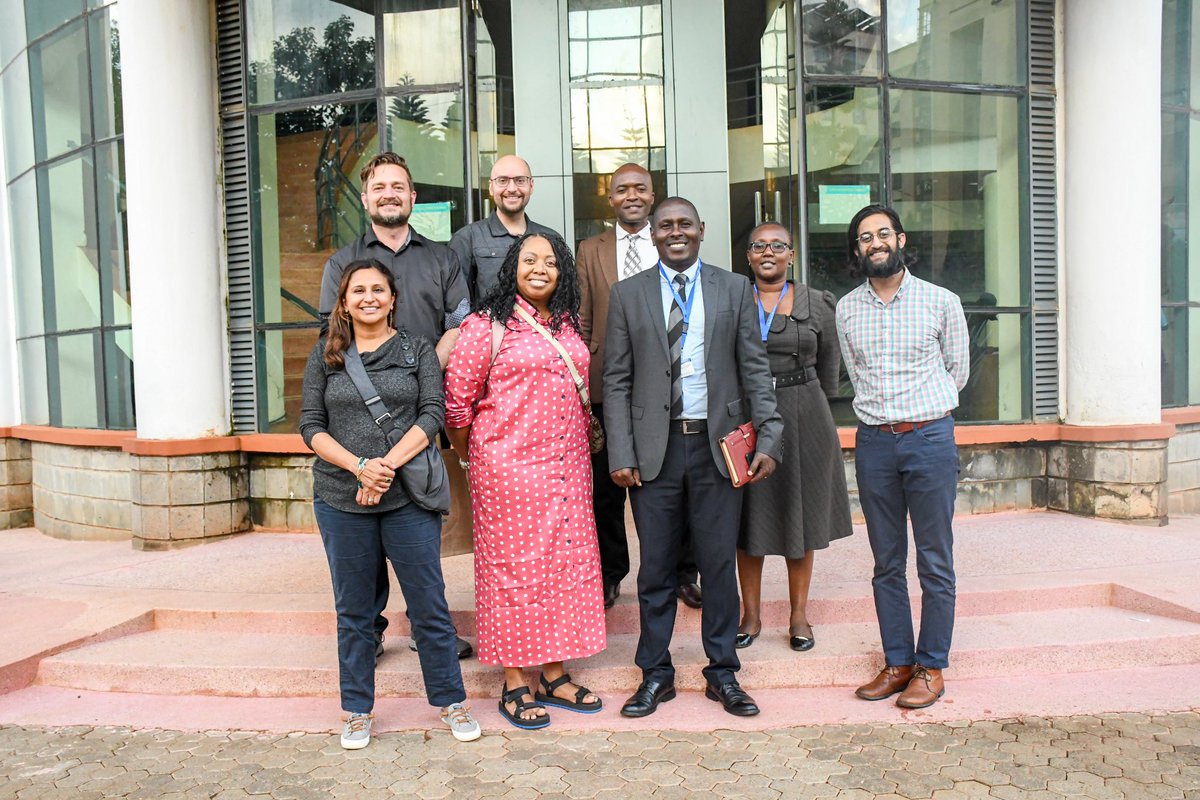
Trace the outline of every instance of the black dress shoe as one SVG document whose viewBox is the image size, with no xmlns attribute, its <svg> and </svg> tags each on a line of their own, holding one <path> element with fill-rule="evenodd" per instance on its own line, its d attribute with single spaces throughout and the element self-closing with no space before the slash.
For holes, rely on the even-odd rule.
<svg viewBox="0 0 1200 800">
<path fill-rule="evenodd" d="M 702 595 L 700 587 L 696 582 L 678 585 L 676 592 L 678 598 L 686 605 L 691 608 L 698 609 L 702 608 Z"/>
<path fill-rule="evenodd" d="M 456 637 L 456 649 L 458 660 L 466 659 L 474 654 L 473 646 L 467 641 L 460 637 Z M 413 652 L 417 652 L 418 648 L 415 640 L 411 640 L 408 648 Z"/>
<path fill-rule="evenodd" d="M 614 584 L 604 584 L 603 597 L 604 607 L 606 610 L 612 608 L 620 594 L 620 586 L 618 582 Z"/>
<path fill-rule="evenodd" d="M 753 716 L 759 714 L 760 710 L 753 700 L 740 686 L 737 682 L 730 682 L 717 687 L 710 685 L 706 686 L 705 694 L 707 698 L 721 703 L 728 713 L 738 716 Z"/>
<path fill-rule="evenodd" d="M 660 703 L 670 701 L 676 697 L 676 692 L 673 682 L 667 682 L 651 680 L 644 680 L 636 692 L 626 701 L 621 710 L 621 715 L 627 717 L 643 717 L 654 713 Z"/>
</svg>

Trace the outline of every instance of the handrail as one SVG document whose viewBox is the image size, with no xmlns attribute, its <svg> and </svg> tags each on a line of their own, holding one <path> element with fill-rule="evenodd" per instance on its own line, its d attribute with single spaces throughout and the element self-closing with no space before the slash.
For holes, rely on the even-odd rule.
<svg viewBox="0 0 1200 800">
<path fill-rule="evenodd" d="M 319 320 L 320 316 L 318 309 L 314 307 L 293 293 L 286 289 L 281 287 L 280 292 L 282 299 L 286 300 L 296 306 L 302 311 L 309 315 L 314 319 Z"/>
</svg>

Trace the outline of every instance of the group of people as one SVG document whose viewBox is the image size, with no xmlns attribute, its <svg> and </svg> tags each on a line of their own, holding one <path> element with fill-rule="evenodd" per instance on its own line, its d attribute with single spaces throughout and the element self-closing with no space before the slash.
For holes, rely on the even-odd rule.
<svg viewBox="0 0 1200 800">
<path fill-rule="evenodd" d="M 656 204 L 649 172 L 627 163 L 611 176 L 608 201 L 616 217 L 614 228 L 580 243 L 577 260 L 561 237 L 525 214 L 535 184 L 528 163 L 514 155 L 497 159 L 489 178 L 494 212 L 456 233 L 448 248 L 429 241 L 407 225 L 417 194 L 404 158 L 384 152 L 369 161 L 360 175 L 370 230 L 327 262 L 319 305 L 329 324 L 308 360 L 300 430 L 314 453 L 314 510 L 330 566 L 337 617 L 344 748 L 369 744 L 376 661 L 382 653 L 390 560 L 403 593 L 429 701 L 459 741 L 481 735 L 466 700 L 458 659 L 471 652 L 451 623 L 440 565 L 440 506 L 413 482 L 443 433 L 467 472 L 472 500 L 478 658 L 504 669 L 497 710 L 515 727 L 530 729 L 550 725 L 550 708 L 595 714 L 604 702 L 569 674 L 566 663 L 606 648 L 604 611 L 615 603 L 630 565 L 624 519 L 627 496 L 638 533 L 640 634 L 635 657 L 643 682 L 621 708 L 622 715 L 642 718 L 676 695 L 670 648 L 678 601 L 700 609 L 706 695 L 734 715 L 753 716 L 760 709 L 738 681 L 739 650 L 752 646 L 762 629 L 761 578 L 765 555 L 785 557 L 791 605 L 789 644 L 808 651 L 817 643 L 806 609 L 815 551 L 853 533 L 841 451 L 827 399 L 835 394 L 843 358 L 855 389 L 857 481 L 875 564 L 873 584 L 885 659 L 884 670 L 856 693 L 869 701 L 900 694 L 900 706 L 923 708 L 940 698 L 955 613 L 951 521 L 958 467 L 951 414 L 967 376 L 966 327 L 957 297 L 910 274 L 901 221 L 892 209 L 869 205 L 849 224 L 848 257 L 865 282 L 841 300 L 788 279 L 795 253 L 788 229 L 770 222 L 753 230 L 745 251 L 752 281 L 699 258 L 705 226 L 692 202 L 673 196 Z M 741 488 L 733 482 L 720 439 L 749 423 L 757 438 Z M 905 574 L 910 515 L 923 595 L 920 638 L 915 644 Z M 524 669 L 541 670 L 532 692 Z"/>
</svg>

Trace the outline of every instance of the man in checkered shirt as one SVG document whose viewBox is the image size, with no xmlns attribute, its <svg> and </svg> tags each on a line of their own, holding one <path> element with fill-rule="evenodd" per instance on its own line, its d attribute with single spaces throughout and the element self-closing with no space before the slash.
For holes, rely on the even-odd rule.
<svg viewBox="0 0 1200 800">
<path fill-rule="evenodd" d="M 944 693 L 942 670 L 947 667 L 955 614 L 952 521 L 959 467 L 952 414 L 969 373 L 969 338 L 961 303 L 954 293 L 915 277 L 910 271 L 904 229 L 894 209 L 872 204 L 857 212 L 848 229 L 848 253 L 852 266 L 867 279 L 837 303 L 836 320 L 842 352 L 855 393 L 853 406 L 860 421 L 856 435 L 855 463 L 858 489 L 874 559 L 873 591 L 886 665 L 876 678 L 855 692 L 865 700 L 881 700 L 900 692 L 898 706 L 919 709 L 934 704 Z M 914 638 L 906 575 L 907 518 L 911 517 L 922 599 L 919 639 Z"/>
</svg>

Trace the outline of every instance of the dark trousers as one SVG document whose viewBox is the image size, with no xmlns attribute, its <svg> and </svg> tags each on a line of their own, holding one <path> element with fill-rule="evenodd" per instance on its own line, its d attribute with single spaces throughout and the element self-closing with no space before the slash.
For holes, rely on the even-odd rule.
<svg viewBox="0 0 1200 800">
<path fill-rule="evenodd" d="M 704 602 L 702 612 L 702 642 L 710 663 L 703 671 L 708 683 L 715 686 L 735 680 L 740 664 L 734 645 L 738 622 L 739 600 L 735 563 L 742 496 L 716 468 L 707 435 L 670 433 L 664 461 L 660 475 L 629 491 L 640 544 L 640 566 L 637 580 L 641 630 L 635 660 L 646 680 L 673 681 L 674 671 L 669 650 L 678 606 L 675 591 L 678 584 L 676 566 L 685 528 L 691 532 L 693 554 L 704 580 Z"/>
<path fill-rule="evenodd" d="M 627 490 L 613 482 L 610 475 L 607 449 L 592 455 L 593 479 L 593 500 L 603 580 L 605 586 L 620 584 L 630 571 L 630 563 L 625 521 L 625 503 Z M 697 568 L 688 530 L 685 528 L 677 562 L 677 581 L 679 585 L 698 582 Z M 603 427 L 603 404 L 593 403 L 593 410 Z"/>
<path fill-rule="evenodd" d="M 860 424 L 857 431 L 855 456 L 857 485 L 874 559 L 873 593 L 886 662 L 890 667 L 917 664 L 936 669 L 947 668 L 955 617 L 956 581 L 954 569 L 952 523 L 959 467 L 952 417 L 946 417 L 902 435 Z M 907 520 L 910 516 L 917 559 L 917 571 L 923 594 L 919 638 L 915 646 L 906 573 L 908 540 Z"/>
<path fill-rule="evenodd" d="M 441 566 L 441 516 L 410 504 L 394 511 L 375 513 L 349 513 L 338 510 L 315 498 L 314 511 L 330 567 L 337 617 L 340 690 L 343 711 L 365 714 L 373 709 L 375 681 L 375 650 L 376 580 L 381 562 L 391 561 L 405 599 L 422 671 L 427 697 L 431 705 L 443 707 L 466 699 L 457 653 L 456 633 L 447 604 Z"/>
</svg>

